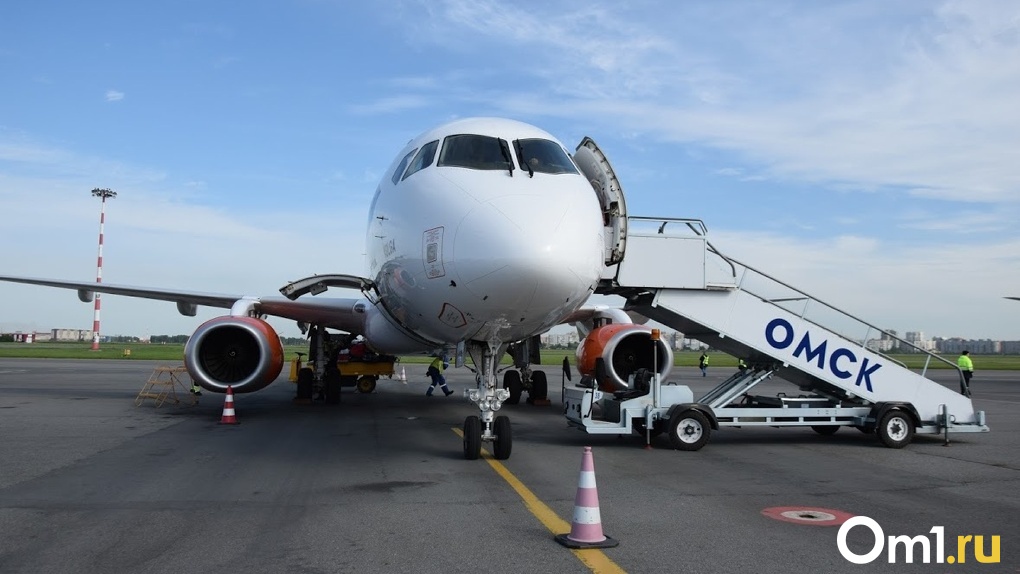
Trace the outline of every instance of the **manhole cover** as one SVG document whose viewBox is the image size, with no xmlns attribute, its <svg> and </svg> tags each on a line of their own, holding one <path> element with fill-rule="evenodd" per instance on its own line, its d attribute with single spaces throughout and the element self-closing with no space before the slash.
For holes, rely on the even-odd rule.
<svg viewBox="0 0 1020 574">
<path fill-rule="evenodd" d="M 773 519 L 805 525 L 824 526 L 839 526 L 855 515 L 838 510 L 813 507 L 771 507 L 762 510 L 762 514 Z"/>
</svg>

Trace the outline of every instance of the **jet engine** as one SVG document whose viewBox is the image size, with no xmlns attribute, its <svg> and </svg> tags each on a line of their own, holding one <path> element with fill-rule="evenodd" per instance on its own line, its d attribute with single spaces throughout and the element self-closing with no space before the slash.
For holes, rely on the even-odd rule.
<svg viewBox="0 0 1020 574">
<path fill-rule="evenodd" d="M 191 377 L 204 388 L 216 392 L 226 392 L 227 386 L 232 386 L 234 392 L 243 393 L 260 390 L 275 380 L 281 372 L 284 360 L 283 348 L 278 335 L 270 325 L 261 319 L 242 316 L 221 316 L 203 323 L 190 338 L 185 348 L 185 365 Z"/>
<path fill-rule="evenodd" d="M 614 323 L 599 327 L 591 331 L 577 349 L 577 367 L 582 376 L 592 379 L 599 389 L 608 392 L 613 392 L 631 389 L 635 381 L 631 381 L 631 376 L 636 374 L 640 376 L 639 370 L 644 369 L 646 373 L 658 372 L 663 379 L 670 373 L 673 363 L 673 352 L 663 340 L 653 341 L 651 337 L 651 328 L 642 325 L 618 323 Z"/>
</svg>

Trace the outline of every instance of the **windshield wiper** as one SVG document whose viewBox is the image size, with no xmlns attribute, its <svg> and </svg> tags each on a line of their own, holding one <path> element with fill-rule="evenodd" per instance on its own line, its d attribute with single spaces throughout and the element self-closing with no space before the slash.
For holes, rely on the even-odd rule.
<svg viewBox="0 0 1020 574">
<path fill-rule="evenodd" d="M 517 152 L 518 161 L 522 167 L 528 171 L 529 177 L 533 178 L 534 172 L 531 166 L 528 162 L 524 161 L 523 150 L 520 140 L 514 140 L 514 146 Z"/>
<path fill-rule="evenodd" d="M 509 171 L 509 174 L 512 178 L 514 169 L 508 143 L 504 139 L 499 139 L 500 149 Z"/>
</svg>

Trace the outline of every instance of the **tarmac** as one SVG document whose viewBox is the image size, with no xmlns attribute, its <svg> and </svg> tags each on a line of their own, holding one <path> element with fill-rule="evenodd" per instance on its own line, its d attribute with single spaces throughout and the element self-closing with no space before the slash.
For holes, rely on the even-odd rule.
<svg viewBox="0 0 1020 574">
<path fill-rule="evenodd" d="M 425 365 L 406 365 L 408 384 L 383 378 L 372 395 L 345 388 L 340 405 L 293 405 L 294 387 L 285 376 L 262 392 L 234 396 L 237 425 L 220 425 L 224 396 L 206 392 L 193 407 L 183 391 L 181 405 L 134 401 L 157 363 L 148 361 L 1 359 L 0 370 L 0 573 L 357 572 L 568 572 L 699 573 L 1020 572 L 1020 371 L 979 371 L 972 382 L 975 407 L 986 412 L 991 433 L 951 435 L 948 447 L 939 436 L 918 436 L 902 451 L 883 447 L 875 437 L 848 428 L 826 437 L 807 429 L 761 428 L 721 429 L 700 452 L 675 452 L 662 436 L 647 450 L 638 436 L 590 436 L 567 426 L 560 401 L 560 367 L 547 366 L 551 406 L 507 405 L 498 414 L 511 416 L 514 435 L 511 459 L 464 461 L 458 429 L 477 411 L 462 394 L 474 381 L 468 369 L 450 369 L 446 375 L 457 395 L 426 397 Z M 602 528 L 620 546 L 603 550 L 568 550 L 553 539 L 571 526 L 584 446 L 592 446 Z M 931 563 L 922 563 L 922 545 L 914 543 L 914 564 L 906 564 L 902 543 L 892 565 L 884 550 L 868 565 L 851 564 L 839 551 L 839 522 L 850 516 L 867 516 L 881 527 L 881 536 L 861 525 L 845 535 L 848 548 L 859 557 L 890 536 L 925 537 L 931 541 Z M 731 373 L 711 367 L 707 378 L 693 368 L 678 368 L 670 378 L 703 393 Z M 935 526 L 943 527 L 945 557 L 965 557 L 965 564 L 937 563 Z M 959 553 L 958 536 L 982 535 L 981 546 Z M 990 557 L 995 536 L 1001 545 L 998 563 L 979 563 L 975 551 Z M 956 389 L 955 372 L 935 371 L 936 380 Z M 799 392 L 793 385 L 769 383 L 771 391 Z"/>
</svg>

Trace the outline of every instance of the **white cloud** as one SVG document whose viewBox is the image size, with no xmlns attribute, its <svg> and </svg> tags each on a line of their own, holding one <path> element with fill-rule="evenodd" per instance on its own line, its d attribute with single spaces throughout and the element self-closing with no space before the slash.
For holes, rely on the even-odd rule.
<svg viewBox="0 0 1020 574">
<path fill-rule="evenodd" d="M 474 39 L 491 37 L 490 51 L 504 44 L 515 56 L 513 69 L 542 79 L 535 91 L 513 85 L 492 102 L 513 113 L 583 118 L 627 130 L 637 129 L 668 142 L 691 142 L 741 154 L 745 160 L 762 165 L 764 176 L 870 189 L 876 186 L 904 188 L 921 197 L 968 202 L 1008 202 L 1020 199 L 1020 161 L 1015 157 L 1020 126 L 1020 40 L 1020 6 L 1009 2 L 947 2 L 927 13 L 928 3 L 882 6 L 853 3 L 776 5 L 687 3 L 653 11 L 650 4 L 533 7 L 530 11 L 492 1 L 452 0 L 431 6 L 434 19 L 416 25 L 422 37 L 450 49 L 475 49 Z"/>
<path fill-rule="evenodd" d="M 364 224 L 369 200 L 353 193 L 336 199 L 336 204 L 323 204 L 312 210 L 300 202 L 274 203 L 268 212 L 247 204 L 216 206 L 199 203 L 201 198 L 217 195 L 204 181 L 184 181 L 178 187 L 148 168 L 107 161 L 56 148 L 9 144 L 0 146 L 0 159 L 16 159 L 26 176 L 0 170 L 0 211 L 3 215 L 5 236 L 19 238 L 13 249 L 0 250 L 0 268 L 6 274 L 77 280 L 94 279 L 98 236 L 99 203 L 88 193 L 98 181 L 120 193 L 106 207 L 103 277 L 105 282 L 244 295 L 276 295 L 284 282 L 319 273 L 340 272 L 356 274 L 364 273 Z M 2 283 L 0 289 L 0 330 L 69 327 L 90 328 L 91 309 L 79 303 L 72 292 Z M 111 334 L 189 334 L 200 321 L 178 315 L 172 304 L 106 296 L 103 308 L 103 332 Z M 298 336 L 294 322 L 276 320 L 273 325 L 287 334 Z M 199 317 L 211 318 L 222 311 L 205 309 Z M 305 257 L 309 249 L 322 251 L 319 256 Z M 56 173 L 46 178 L 36 173 Z"/>
<path fill-rule="evenodd" d="M 105 100 L 108 102 L 114 102 L 123 100 L 126 95 L 122 92 L 110 89 L 105 94 Z"/>
</svg>

